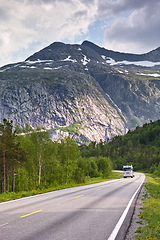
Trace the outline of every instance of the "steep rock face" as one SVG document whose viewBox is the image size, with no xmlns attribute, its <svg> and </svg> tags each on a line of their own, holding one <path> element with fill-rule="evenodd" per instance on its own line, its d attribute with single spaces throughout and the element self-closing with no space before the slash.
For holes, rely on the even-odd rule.
<svg viewBox="0 0 160 240">
<path fill-rule="evenodd" d="M 107 74 L 105 75 L 97 76 L 95 77 L 103 89 L 110 98 L 114 100 L 114 102 L 123 113 L 127 120 L 127 128 L 132 129 L 138 125 L 140 126 L 146 122 L 158 120 L 160 117 L 160 91 L 159 80 L 147 79 L 148 77 L 141 79 L 134 75 L 132 75 L 132 79 L 127 79 L 127 80 L 120 75 Z"/>
<path fill-rule="evenodd" d="M 5 80 L 1 80 L 2 91 L 0 92 L 1 106 L 1 122 L 4 117 L 13 120 L 14 125 L 18 124 L 23 127 L 25 126 L 26 122 L 29 122 L 34 129 L 38 126 L 42 126 L 49 130 L 51 135 L 54 139 L 53 135 L 54 131 L 60 131 L 56 128 L 61 126 L 61 135 L 56 137 L 57 141 L 66 131 L 66 127 L 70 126 L 71 135 L 79 142 L 88 141 L 100 141 L 101 138 L 104 141 L 113 136 L 119 134 L 125 134 L 125 122 L 114 107 L 110 105 L 98 88 L 94 79 L 88 75 L 79 75 L 75 72 L 69 72 L 64 70 L 52 72 L 27 72 L 19 71 L 15 73 L 10 70 L 10 72 L 4 72 L 3 76 Z M 78 123 L 75 132 L 74 123 Z"/>
<path fill-rule="evenodd" d="M 89 71 L 92 77 L 94 77 L 106 94 L 114 103 L 118 107 L 125 117 L 127 121 L 127 128 L 132 129 L 138 125 L 142 126 L 141 125 L 152 120 L 154 121 L 160 119 L 160 47 L 148 53 L 144 54 L 129 54 L 116 52 L 101 48 L 92 43 L 85 41 L 82 45 L 88 46 L 89 48 L 93 49 L 100 54 L 105 61 L 106 64 L 107 62 L 110 66 L 110 70 L 106 70 L 102 71 L 98 66 L 98 64 L 96 68 L 89 68 Z M 104 65 L 104 62 L 101 63 Z"/>
</svg>

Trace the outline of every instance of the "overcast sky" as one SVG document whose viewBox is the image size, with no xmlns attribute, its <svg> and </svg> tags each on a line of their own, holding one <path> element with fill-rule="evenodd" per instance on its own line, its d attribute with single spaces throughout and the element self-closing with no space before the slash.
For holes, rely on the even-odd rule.
<svg viewBox="0 0 160 240">
<path fill-rule="evenodd" d="M 43 48 L 56 41 L 61 41 L 65 43 L 81 43 L 85 40 L 88 40 L 108 49 L 124 52 L 143 53 L 154 49 L 160 46 L 160 0 L 0 0 L 0 66 L 10 63 L 24 60 L 35 52 Z"/>
</svg>

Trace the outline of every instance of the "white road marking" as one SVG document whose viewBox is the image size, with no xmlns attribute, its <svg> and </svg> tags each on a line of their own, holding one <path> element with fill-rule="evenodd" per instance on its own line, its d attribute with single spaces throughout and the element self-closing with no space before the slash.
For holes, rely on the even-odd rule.
<svg viewBox="0 0 160 240">
<path fill-rule="evenodd" d="M 8 223 L 7 223 L 0 225 L 0 227 L 2 227 L 8 225 Z"/>
<path fill-rule="evenodd" d="M 143 179 L 143 181 L 140 185 L 136 191 L 133 195 L 128 204 L 121 217 L 116 225 L 108 239 L 109 240 L 114 240 L 116 237 L 120 229 L 127 214 L 132 203 L 134 199 L 134 198 L 141 187 L 144 181 Z"/>
</svg>

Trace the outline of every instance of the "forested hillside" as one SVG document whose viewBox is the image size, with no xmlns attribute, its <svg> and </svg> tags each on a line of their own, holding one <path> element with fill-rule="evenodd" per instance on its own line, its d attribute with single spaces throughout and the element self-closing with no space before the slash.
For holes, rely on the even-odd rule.
<svg viewBox="0 0 160 240">
<path fill-rule="evenodd" d="M 160 164 L 159 166 L 160 158 L 160 119 L 158 121 L 147 123 L 142 126 L 144 127 L 136 127 L 135 131 L 130 131 L 123 136 L 115 136 L 110 142 L 106 143 L 102 142 L 98 144 L 92 142 L 92 143 L 87 146 L 81 146 L 81 153 L 83 157 L 98 156 L 105 156 L 110 157 L 113 163 L 115 169 L 122 169 L 122 166 L 126 164 L 133 164 L 135 170 L 142 170 L 150 172 L 158 171 L 158 164 L 160 169 Z"/>
<path fill-rule="evenodd" d="M 50 138 L 48 132 L 38 128 L 34 131 L 28 123 L 23 130 L 17 125 L 14 131 L 13 130 L 12 122 L 4 119 L 2 124 L 0 124 L 0 186 L 2 186 L 1 191 L 3 193 L 11 191 L 27 191 L 35 189 L 50 188 L 48 187 L 55 186 L 66 185 L 72 183 L 84 183 L 85 179 L 97 177 L 106 178 L 110 175 L 112 166 L 110 158 L 100 156 L 96 157 L 82 158 L 78 144 L 73 139 L 68 137 L 58 142 L 53 142 Z"/>
</svg>

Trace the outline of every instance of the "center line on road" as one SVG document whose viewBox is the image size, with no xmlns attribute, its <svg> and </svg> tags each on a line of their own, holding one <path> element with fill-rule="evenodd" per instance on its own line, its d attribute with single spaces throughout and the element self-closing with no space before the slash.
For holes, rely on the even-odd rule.
<svg viewBox="0 0 160 240">
<path fill-rule="evenodd" d="M 23 218 L 34 214 L 42 211 L 43 210 L 39 210 L 34 212 L 21 216 L 19 217 L 22 218 Z"/>
<path fill-rule="evenodd" d="M 8 223 L 7 223 L 0 225 L 0 227 L 2 227 L 8 225 Z"/>
<path fill-rule="evenodd" d="M 98 191 L 102 189 L 100 188 L 98 189 L 96 190 Z"/>
<path fill-rule="evenodd" d="M 83 196 L 84 195 L 80 195 L 74 198 L 79 198 Z"/>
</svg>

